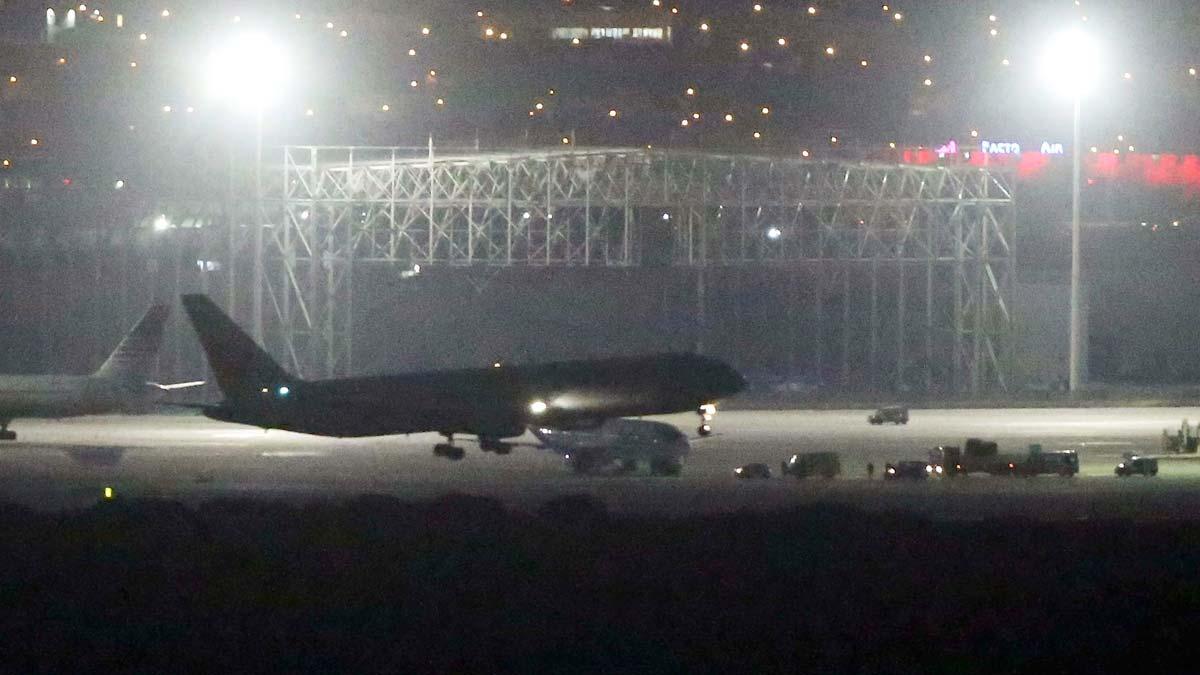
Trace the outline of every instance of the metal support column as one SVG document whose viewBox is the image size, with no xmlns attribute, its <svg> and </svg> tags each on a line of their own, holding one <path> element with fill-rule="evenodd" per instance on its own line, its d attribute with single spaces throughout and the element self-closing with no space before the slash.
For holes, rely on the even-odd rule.
<svg viewBox="0 0 1200 675">
<path fill-rule="evenodd" d="M 896 361 L 896 373 L 895 390 L 899 392 L 905 391 L 905 364 L 906 314 L 906 283 L 904 263 L 902 259 L 897 265 L 897 273 L 898 277 L 897 286 Z"/>
<path fill-rule="evenodd" d="M 878 296 L 878 258 L 872 258 L 870 262 L 870 329 L 868 366 L 870 371 L 868 381 L 872 390 L 878 390 L 878 361 L 879 339 Z"/>
<path fill-rule="evenodd" d="M 925 309 L 924 344 L 925 349 L 924 368 L 924 381 L 926 394 L 933 391 L 933 370 L 934 348 L 933 340 L 934 330 L 934 286 L 933 282 L 934 268 L 933 257 L 932 253 L 926 262 Z M 935 251 L 931 241 L 930 251 Z"/>
<path fill-rule="evenodd" d="M 964 389 L 965 375 L 962 371 L 965 360 L 963 337 L 965 326 L 963 313 L 964 307 L 963 287 L 965 282 L 965 247 L 962 216 L 958 213 L 954 227 L 955 236 L 954 238 L 955 254 L 953 278 L 953 345 L 952 378 L 954 391 L 961 393 Z"/>
<path fill-rule="evenodd" d="M 851 300 L 850 277 L 848 264 L 841 264 L 841 271 L 843 279 L 842 304 L 841 353 L 842 358 L 841 369 L 841 377 L 843 386 L 847 388 L 850 384 L 850 312 Z"/>
<path fill-rule="evenodd" d="M 705 350 L 705 338 L 707 326 L 706 287 L 705 268 L 701 266 L 696 268 L 695 276 L 696 284 L 695 292 L 697 324 L 695 342 L 695 352 L 702 355 Z"/>
<path fill-rule="evenodd" d="M 823 381 L 825 348 L 824 344 L 825 336 L 824 316 L 825 274 L 826 274 L 824 261 L 822 259 L 817 266 L 818 272 L 815 283 L 815 293 L 816 293 L 813 325 L 815 333 L 814 348 L 814 358 L 815 368 L 818 380 Z"/>
<path fill-rule="evenodd" d="M 261 346 L 264 342 L 263 286 L 265 281 L 264 239 L 265 233 L 265 209 L 263 189 L 263 111 L 261 105 L 256 109 L 255 172 L 255 205 L 253 262 L 251 287 L 252 297 L 252 335 Z"/>
</svg>

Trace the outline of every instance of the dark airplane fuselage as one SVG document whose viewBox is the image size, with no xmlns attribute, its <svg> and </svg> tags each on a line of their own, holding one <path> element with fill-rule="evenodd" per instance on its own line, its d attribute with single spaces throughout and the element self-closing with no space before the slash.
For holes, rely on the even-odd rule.
<svg viewBox="0 0 1200 675">
<path fill-rule="evenodd" d="M 692 354 L 665 354 L 653 356 L 609 359 L 314 381 L 259 382 L 252 393 L 205 410 L 212 419 L 325 436 L 355 437 L 430 432 L 476 435 L 487 438 L 508 438 L 521 435 L 529 425 L 563 428 L 591 426 L 613 417 L 649 415 L 690 411 L 741 391 L 746 383 L 738 373 L 719 361 Z"/>
</svg>

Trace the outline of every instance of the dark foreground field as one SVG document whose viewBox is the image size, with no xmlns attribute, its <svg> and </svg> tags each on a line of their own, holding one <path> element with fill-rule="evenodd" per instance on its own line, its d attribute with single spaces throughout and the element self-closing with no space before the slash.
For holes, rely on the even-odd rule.
<svg viewBox="0 0 1200 675">
<path fill-rule="evenodd" d="M 270 501 L 213 501 L 194 509 L 162 501 L 106 502 L 84 511 L 45 514 L 11 506 L 0 509 L 0 631 L 4 672 L 87 671 L 528 672 L 755 672 L 778 671 L 850 672 L 1175 671 L 1193 657 L 1200 601 L 1200 522 L 927 522 L 912 517 L 814 505 L 793 511 L 668 519 L 609 515 L 587 498 L 559 498 L 535 514 L 509 512 L 492 500 L 461 496 L 410 505 L 386 496 L 298 507 Z"/>
</svg>

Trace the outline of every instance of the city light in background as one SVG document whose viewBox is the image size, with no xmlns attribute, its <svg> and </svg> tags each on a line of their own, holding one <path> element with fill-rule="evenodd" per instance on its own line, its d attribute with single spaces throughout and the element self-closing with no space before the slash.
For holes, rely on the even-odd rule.
<svg viewBox="0 0 1200 675">
<path fill-rule="evenodd" d="M 74 58 L 79 35 L 106 35 L 105 46 L 129 75 L 121 87 L 129 92 L 123 124 L 140 140 L 174 132 L 192 114 L 203 124 L 218 124 L 232 110 L 268 105 L 278 110 L 270 125 L 274 140 L 300 142 L 317 132 L 325 143 L 367 134 L 373 144 L 419 143 L 430 135 L 447 143 L 510 139 L 550 145 L 573 133 L 580 145 L 736 148 L 752 140 L 756 149 L 796 156 L 801 151 L 917 161 L 1017 162 L 1015 157 L 993 156 L 979 143 L 1011 140 L 1025 147 L 1061 142 L 1053 116 L 1039 116 L 1025 77 L 1041 57 L 1049 24 L 1101 27 L 1137 14 L 1081 5 L 1054 9 L 1025 6 L 981 11 L 962 8 L 938 17 L 917 8 L 881 3 L 875 16 L 819 3 L 753 3 L 715 18 L 715 5 L 678 6 L 662 2 L 599 14 L 574 5 L 536 10 L 501 2 L 483 8 L 378 12 L 357 9 L 325 14 L 304 9 L 223 14 L 188 3 L 123 12 L 104 6 L 51 8 L 39 17 L 48 46 L 45 63 L 74 78 L 97 60 Z M 1117 111 L 1153 97 L 1146 89 L 1197 84 L 1195 60 L 1181 53 L 1174 64 L 1155 58 L 1154 68 L 1175 74 L 1175 81 L 1147 75 L 1150 57 L 1126 49 L 1096 60 L 1087 80 L 1100 89 L 1123 84 L 1121 105 L 1100 114 L 1085 129 L 1084 147 L 1125 160 L 1143 153 L 1189 154 L 1200 142 L 1169 138 L 1162 129 L 1144 131 L 1145 114 L 1118 125 L 1136 135 L 1138 143 L 1112 141 Z M 594 87 L 570 85 L 553 109 L 524 102 L 566 80 L 553 66 L 541 69 L 536 82 L 489 77 L 488 67 L 466 66 L 464 54 L 478 52 L 484 65 L 523 59 L 512 46 L 554 63 L 581 47 L 570 69 L 587 79 L 615 66 L 636 82 L 615 98 Z M 711 62 L 728 80 L 707 83 L 688 76 L 652 77 L 636 64 L 659 55 L 682 63 Z M 42 89 L 45 75 L 26 66 L 5 67 L 8 89 L 20 93 Z M 819 96 L 772 95 L 769 119 L 756 118 L 763 98 L 786 82 L 811 80 Z M 877 120 L 861 130 L 840 127 L 847 113 L 868 109 Z M 987 98 L 1004 91 L 1028 94 L 1008 97 L 1015 114 L 1003 115 Z M 199 65 L 204 92 L 179 84 L 189 80 L 179 65 Z M 783 74 L 792 61 L 815 63 L 798 81 Z M 22 160 L 21 148 L 0 137 L 0 153 Z M 1045 95 L 1081 84 L 1042 71 L 1057 82 Z M 26 131 L 52 147 L 58 129 Z M 687 91 L 688 106 L 670 104 L 670 91 Z M 956 155 L 928 153 L 956 140 Z M 818 150 L 836 127 L 841 143 Z M 386 113 L 366 122 L 358 118 L 363 109 Z M 302 74 L 302 86 L 286 87 L 290 75 Z M 315 67 L 300 64 L 300 56 L 317 55 Z M 866 102 L 885 91 L 901 95 Z M 144 117 L 150 108 L 161 113 L 151 122 Z"/>
</svg>

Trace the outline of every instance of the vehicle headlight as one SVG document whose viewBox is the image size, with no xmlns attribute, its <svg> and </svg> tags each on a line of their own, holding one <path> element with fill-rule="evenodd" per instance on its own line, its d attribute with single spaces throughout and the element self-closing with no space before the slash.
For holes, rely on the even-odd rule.
<svg viewBox="0 0 1200 675">
<path fill-rule="evenodd" d="M 739 467 L 735 469 L 735 473 L 739 474 L 743 473 L 743 468 L 741 467 Z"/>
<path fill-rule="evenodd" d="M 530 412 L 535 415 L 541 415 L 547 410 L 548 406 L 545 402 L 539 399 L 532 401 L 529 405 Z"/>
<path fill-rule="evenodd" d="M 927 473 L 932 473 L 933 471 L 933 467 L 929 465 L 926 465 L 925 469 Z"/>
<path fill-rule="evenodd" d="M 887 472 L 889 474 L 895 474 L 896 472 L 897 471 L 893 468 L 888 467 Z"/>
<path fill-rule="evenodd" d="M 935 469 L 936 473 L 941 474 L 945 471 L 944 470 L 942 466 L 937 466 Z"/>
</svg>

